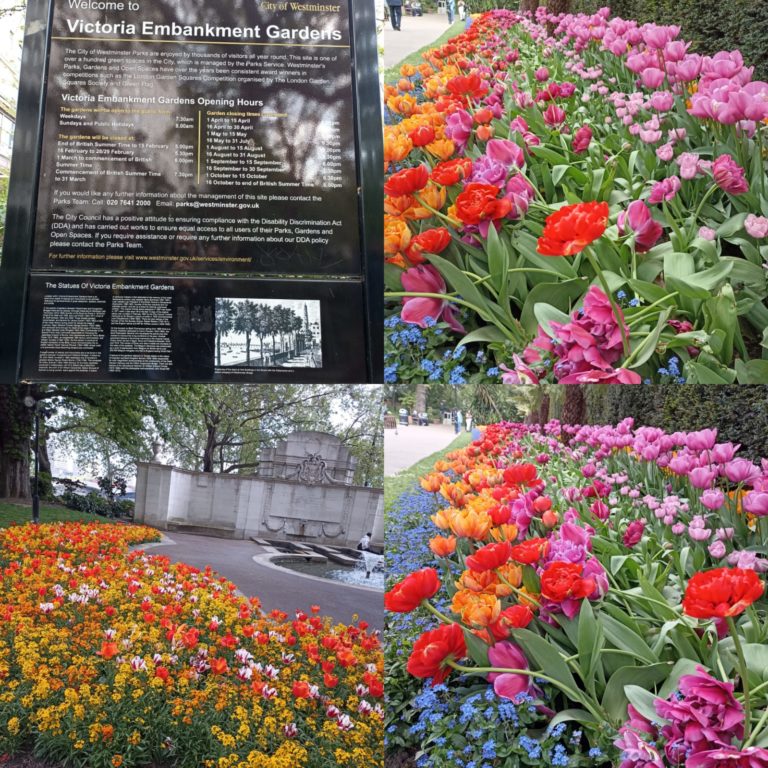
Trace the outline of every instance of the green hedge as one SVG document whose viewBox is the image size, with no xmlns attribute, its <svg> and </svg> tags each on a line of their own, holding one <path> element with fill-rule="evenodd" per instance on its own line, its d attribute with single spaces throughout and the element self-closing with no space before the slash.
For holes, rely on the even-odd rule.
<svg viewBox="0 0 768 768">
<path fill-rule="evenodd" d="M 634 417 L 636 425 L 658 426 L 668 431 L 693 431 L 705 428 L 718 427 L 719 441 L 730 441 L 742 444 L 741 454 L 754 460 L 768 456 L 768 386 L 758 385 L 726 386 L 696 385 L 662 386 L 657 385 L 631 386 L 602 385 L 582 387 L 586 405 L 585 420 L 593 424 L 614 424 L 629 416 Z"/>
<path fill-rule="evenodd" d="M 641 23 L 678 24 L 682 27 L 681 38 L 694 42 L 691 50 L 711 54 L 723 50 L 739 49 L 748 65 L 755 66 L 755 79 L 768 79 L 768 0 L 682 0 L 615 0 L 611 3 L 598 0 L 572 0 L 572 11 L 591 13 L 605 5 L 609 5 L 613 14 L 628 19 L 635 19 Z"/>
</svg>

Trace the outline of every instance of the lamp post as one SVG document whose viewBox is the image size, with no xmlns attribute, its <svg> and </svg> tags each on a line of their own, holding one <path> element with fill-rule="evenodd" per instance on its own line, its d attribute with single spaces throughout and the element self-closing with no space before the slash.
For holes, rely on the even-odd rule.
<svg viewBox="0 0 768 768">
<path fill-rule="evenodd" d="M 33 410 L 34 414 L 35 427 L 34 440 L 34 473 L 35 477 L 32 500 L 32 520 L 33 524 L 38 524 L 40 520 L 39 513 L 39 422 L 40 416 L 38 400 L 28 394 L 23 401 L 25 406 Z"/>
</svg>

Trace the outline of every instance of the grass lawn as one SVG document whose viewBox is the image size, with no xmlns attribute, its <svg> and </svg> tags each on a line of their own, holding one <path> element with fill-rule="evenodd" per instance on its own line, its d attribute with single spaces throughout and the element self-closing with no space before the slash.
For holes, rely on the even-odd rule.
<svg viewBox="0 0 768 768">
<path fill-rule="evenodd" d="M 385 512 L 389 510 L 396 499 L 403 493 L 413 489 L 420 477 L 432 471 L 434 464 L 448 453 L 468 445 L 472 440 L 472 434 L 465 431 L 459 435 L 446 447 L 423 459 L 413 466 L 385 479 L 384 488 L 384 506 Z"/>
<path fill-rule="evenodd" d="M 384 79 L 386 83 L 395 83 L 401 78 L 400 69 L 403 64 L 410 64 L 417 66 L 423 62 L 422 53 L 433 48 L 439 47 L 445 43 L 451 38 L 456 36 L 465 30 L 465 21 L 457 20 L 440 37 L 424 46 L 417 51 L 408 56 L 395 66 L 384 71 Z"/>
<path fill-rule="evenodd" d="M 107 519 L 99 516 L 73 510 L 60 506 L 40 505 L 40 519 L 41 523 L 60 521 L 79 521 L 102 522 Z M 7 527 L 14 523 L 19 524 L 31 522 L 32 516 L 31 506 L 24 506 L 0 501 L 0 528 Z"/>
</svg>

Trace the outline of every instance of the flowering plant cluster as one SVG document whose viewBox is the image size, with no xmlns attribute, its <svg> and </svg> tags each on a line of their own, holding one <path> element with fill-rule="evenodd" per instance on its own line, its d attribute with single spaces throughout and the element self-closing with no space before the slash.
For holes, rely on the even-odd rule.
<svg viewBox="0 0 768 768">
<path fill-rule="evenodd" d="M 193 768 L 279 768 L 381 765 L 383 681 L 380 639 L 363 624 L 334 626 L 313 607 L 312 615 L 261 611 L 258 599 L 241 597 L 233 584 L 212 573 L 128 547 L 158 538 L 156 530 L 139 526 L 62 523 L 0 530 L 0 754 L 31 750 L 41 758 L 63 764 L 105 768 L 172 765 Z"/>
<path fill-rule="evenodd" d="M 408 529 L 393 536 L 409 542 L 409 554 L 391 559 L 392 583 L 385 597 L 390 645 L 395 644 L 409 674 L 450 696 L 477 695 L 499 706 L 506 701 L 547 719 L 543 725 L 519 717 L 511 743 L 538 744 L 539 757 L 561 765 L 609 765 L 624 768 L 768 766 L 768 688 L 764 650 L 768 634 L 764 574 L 768 567 L 765 545 L 768 522 L 768 459 L 757 463 L 739 455 L 739 445 L 717 440 L 717 429 L 669 433 L 657 428 L 637 427 L 628 419 L 614 426 L 494 424 L 466 448 L 449 455 L 421 480 L 418 517 L 403 518 Z M 434 729 L 446 719 L 434 702 L 426 714 L 416 695 L 413 731 L 428 767 L 446 761 L 445 745 L 437 742 Z M 508 752 L 512 763 L 461 757 L 478 765 L 528 765 L 529 753 Z M 564 750 L 556 761 L 551 740 L 556 731 Z M 404 693 L 395 664 L 389 663 L 387 672 Z"/>
<path fill-rule="evenodd" d="M 692 52 L 677 28 L 614 18 L 606 8 L 593 15 L 551 15 L 542 8 L 533 17 L 503 9 L 482 14 L 464 33 L 425 54 L 421 66 L 403 65 L 400 81 L 385 88 L 385 274 L 391 315 L 420 328 L 439 323 L 445 345 L 422 350 L 422 358 L 435 362 L 457 345 L 482 350 L 487 362 L 467 376 L 485 377 L 489 367 L 507 383 L 632 383 L 670 381 L 663 372 L 674 358 L 681 372 L 671 380 L 703 383 L 768 382 L 766 359 L 768 224 L 764 138 L 768 121 L 768 83 L 757 81 L 737 50 L 706 57 Z M 389 370 L 392 381 L 424 381 L 418 365 Z"/>
</svg>

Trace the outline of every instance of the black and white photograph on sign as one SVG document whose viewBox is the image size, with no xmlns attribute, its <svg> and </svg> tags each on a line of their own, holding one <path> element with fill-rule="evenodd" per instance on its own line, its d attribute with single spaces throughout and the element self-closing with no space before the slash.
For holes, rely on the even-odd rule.
<svg viewBox="0 0 768 768">
<path fill-rule="evenodd" d="M 276 368 L 322 368 L 322 348 L 320 314 L 320 300 L 307 300 L 218 298 L 215 305 L 216 367 Z"/>
</svg>

